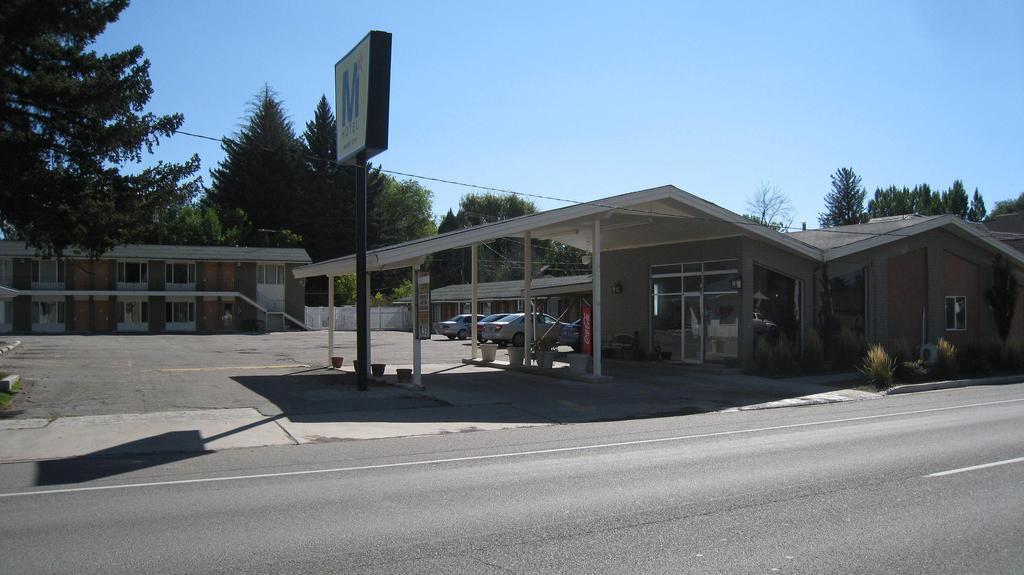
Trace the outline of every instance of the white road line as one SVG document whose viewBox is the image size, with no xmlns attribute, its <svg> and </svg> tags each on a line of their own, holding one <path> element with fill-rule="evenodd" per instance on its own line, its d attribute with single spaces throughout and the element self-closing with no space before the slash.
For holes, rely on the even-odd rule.
<svg viewBox="0 0 1024 575">
<path fill-rule="evenodd" d="M 370 465 L 309 470 L 177 480 L 55 489 L 5 493 L 0 493 L 0 498 L 136 488 L 207 483 L 335 473 L 419 466 L 520 457 L 556 453 L 575 452 L 616 447 L 631 446 L 754 433 L 887 418 L 1019 402 L 1024 402 L 1024 398 L 1012 399 L 909 411 L 766 427 L 639 440 L 493 454 Z"/>
<path fill-rule="evenodd" d="M 1024 462 L 1024 457 L 1005 460 L 984 464 L 933 473 L 923 477 L 938 477 L 950 475 L 987 468 L 1010 464 Z"/>
</svg>

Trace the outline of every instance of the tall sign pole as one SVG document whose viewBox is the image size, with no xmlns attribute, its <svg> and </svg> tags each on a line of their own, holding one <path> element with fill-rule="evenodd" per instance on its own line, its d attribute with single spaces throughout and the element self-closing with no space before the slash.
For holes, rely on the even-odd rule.
<svg viewBox="0 0 1024 575">
<path fill-rule="evenodd" d="M 368 282 L 364 281 L 367 276 L 367 163 L 370 158 L 387 149 L 388 143 L 391 43 L 391 33 L 373 30 L 336 64 L 335 69 L 338 161 L 354 167 L 357 172 L 356 199 L 356 236 L 357 334 L 358 388 L 362 391 L 367 390 L 369 366 Z"/>
</svg>

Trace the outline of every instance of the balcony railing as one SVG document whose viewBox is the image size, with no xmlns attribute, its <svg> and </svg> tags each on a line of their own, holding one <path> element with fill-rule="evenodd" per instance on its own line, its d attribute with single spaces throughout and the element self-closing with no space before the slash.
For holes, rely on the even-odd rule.
<svg viewBox="0 0 1024 575">
<path fill-rule="evenodd" d="M 165 285 L 165 291 L 195 291 L 196 287 L 195 282 L 189 283 L 176 283 L 167 282 Z"/>
<path fill-rule="evenodd" d="M 65 282 L 61 281 L 31 281 L 31 288 L 34 290 L 63 290 L 65 287 Z"/>
<path fill-rule="evenodd" d="M 122 282 L 118 281 L 117 284 L 117 290 L 148 290 L 148 282 Z"/>
</svg>

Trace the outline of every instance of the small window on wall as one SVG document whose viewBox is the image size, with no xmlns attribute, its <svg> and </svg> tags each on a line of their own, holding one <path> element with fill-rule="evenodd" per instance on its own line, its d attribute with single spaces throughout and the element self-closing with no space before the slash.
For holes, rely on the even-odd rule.
<svg viewBox="0 0 1024 575">
<path fill-rule="evenodd" d="M 195 321 L 195 308 L 193 302 L 165 302 L 165 309 L 166 319 L 168 322 L 181 323 L 189 323 Z"/>
<path fill-rule="evenodd" d="M 947 296 L 945 299 L 945 318 L 946 316 L 945 329 L 948 331 L 962 331 L 966 330 L 966 297 L 962 296 Z"/>
<path fill-rule="evenodd" d="M 285 274 L 285 269 L 283 265 L 271 265 L 259 264 L 257 268 L 257 284 L 284 284 Z"/>
</svg>

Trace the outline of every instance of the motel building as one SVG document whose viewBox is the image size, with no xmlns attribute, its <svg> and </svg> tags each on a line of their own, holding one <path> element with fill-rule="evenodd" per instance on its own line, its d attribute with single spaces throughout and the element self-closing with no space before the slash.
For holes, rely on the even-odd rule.
<svg viewBox="0 0 1024 575">
<path fill-rule="evenodd" d="M 673 186 L 662 186 L 464 229 L 368 251 L 368 272 L 399 269 L 419 270 L 429 254 L 452 248 L 475 247 L 498 238 L 546 239 L 555 240 L 591 252 L 590 285 L 573 288 L 593 304 L 593 341 L 606 344 L 619 335 L 634 336 L 640 356 L 684 363 L 750 366 L 759 335 L 772 332 L 802 343 L 820 310 L 824 285 L 840 329 L 866 341 L 890 345 L 901 339 L 914 346 L 944 338 L 957 345 L 992 342 L 998 338 L 995 321 L 983 295 L 992 283 L 992 262 L 997 254 L 1007 259 L 1018 275 L 1024 267 L 1024 254 L 997 239 L 985 226 L 973 225 L 953 216 L 904 216 L 877 219 L 865 224 L 782 234 Z M 294 268 L 296 278 L 355 274 L 355 255 Z M 534 301 L 538 294 L 533 278 L 525 278 L 514 294 L 521 302 Z M 1024 303 L 1019 296 L 1011 337 L 1024 337 Z M 592 376 L 601 377 L 602 345 L 593 345 Z M 472 278 L 470 309 L 483 310 L 475 274 Z M 524 249 L 525 269 L 532 269 L 533 253 Z M 475 338 L 471 338 L 473 357 L 478 357 Z"/>
<path fill-rule="evenodd" d="M 95 260 L 73 251 L 64 259 L 41 258 L 22 241 L 0 240 L 0 333 L 126 333 L 276 331 L 294 327 L 303 328 L 304 306 L 304 285 L 291 272 L 297 267 L 311 262 L 304 249 L 152 245 L 132 245 L 116 247 Z"/>
</svg>

